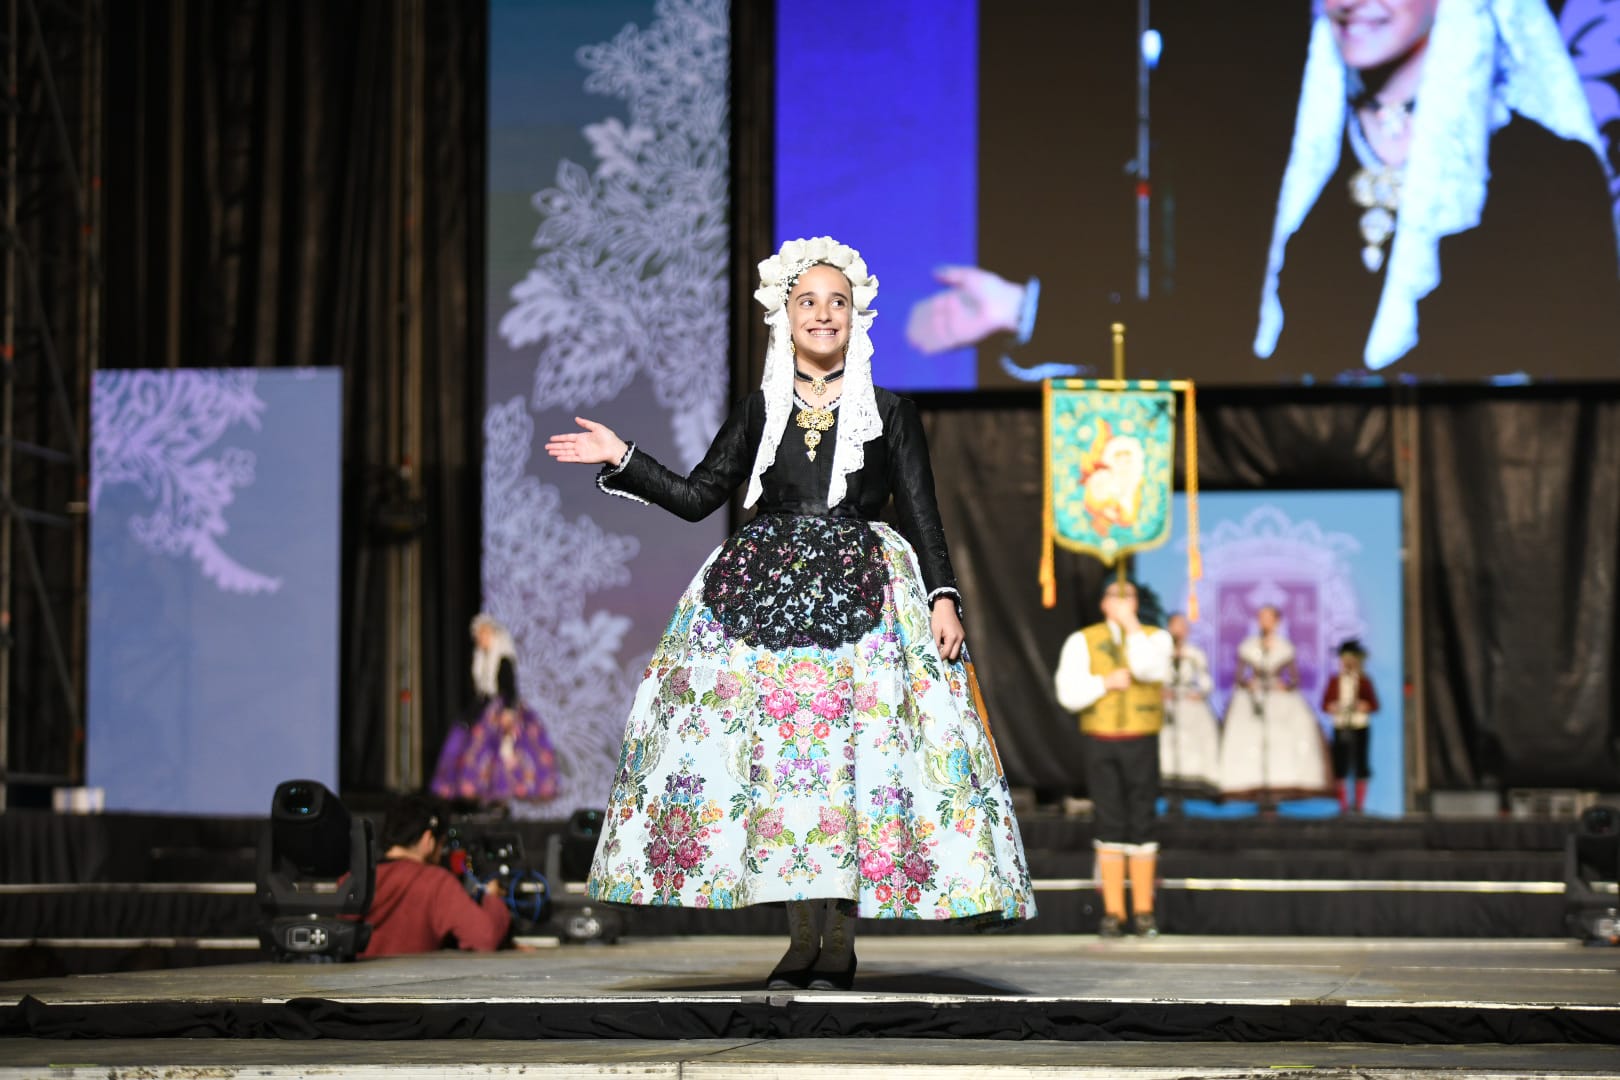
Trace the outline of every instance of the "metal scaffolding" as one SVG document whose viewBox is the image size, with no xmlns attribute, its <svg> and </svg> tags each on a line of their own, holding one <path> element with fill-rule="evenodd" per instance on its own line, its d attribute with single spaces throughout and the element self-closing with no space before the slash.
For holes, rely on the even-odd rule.
<svg viewBox="0 0 1620 1080">
<path fill-rule="evenodd" d="M 88 410 L 90 379 L 101 351 L 102 269 L 100 256 L 104 46 L 103 0 L 6 0 L 3 29 L 5 154 L 0 235 L 0 523 L 0 810 L 7 806 L 7 784 L 61 785 L 82 783 L 87 601 Z"/>
</svg>

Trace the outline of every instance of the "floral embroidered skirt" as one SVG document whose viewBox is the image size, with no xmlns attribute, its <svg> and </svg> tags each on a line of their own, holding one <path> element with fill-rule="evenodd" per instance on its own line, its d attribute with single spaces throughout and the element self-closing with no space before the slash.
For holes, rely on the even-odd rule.
<svg viewBox="0 0 1620 1080">
<path fill-rule="evenodd" d="M 594 899 L 628 904 L 728 908 L 798 899 L 851 899 L 862 918 L 1025 919 L 1036 915 L 1031 886 L 1007 784 L 961 662 L 943 662 L 931 636 L 928 604 L 910 545 L 886 524 L 786 515 L 757 517 L 719 548 L 685 591 L 646 671 L 633 706 L 588 889 Z"/>
<path fill-rule="evenodd" d="M 556 797 L 559 777 L 555 751 L 536 711 L 522 704 L 508 715 L 498 697 L 487 705 L 477 721 L 469 726 L 456 726 L 446 738 L 430 788 L 439 797 L 476 799 L 483 802 L 544 801 Z"/>
</svg>

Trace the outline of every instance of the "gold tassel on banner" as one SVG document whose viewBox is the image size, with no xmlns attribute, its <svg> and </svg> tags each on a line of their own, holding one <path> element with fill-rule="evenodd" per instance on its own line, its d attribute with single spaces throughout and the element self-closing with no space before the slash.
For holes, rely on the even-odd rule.
<svg viewBox="0 0 1620 1080">
<path fill-rule="evenodd" d="M 1197 622 L 1199 618 L 1198 583 L 1202 578 L 1203 571 L 1199 538 L 1197 441 L 1196 396 L 1194 382 L 1188 381 L 1184 387 L 1185 405 L 1184 488 L 1187 499 L 1188 541 L 1188 582 L 1187 615 L 1190 622 Z"/>
<path fill-rule="evenodd" d="M 1055 608 L 1056 602 L 1056 583 L 1055 579 L 1053 506 L 1052 502 L 1051 439 L 1052 380 L 1043 380 L 1042 387 L 1043 461 L 1042 466 L 1043 489 L 1042 524 L 1042 546 L 1039 573 L 1042 606 L 1047 609 Z"/>
</svg>

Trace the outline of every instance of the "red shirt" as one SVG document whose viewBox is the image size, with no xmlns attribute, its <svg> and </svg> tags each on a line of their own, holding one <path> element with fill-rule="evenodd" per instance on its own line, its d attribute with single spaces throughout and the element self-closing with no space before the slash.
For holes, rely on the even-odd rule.
<svg viewBox="0 0 1620 1080">
<path fill-rule="evenodd" d="M 488 891 L 480 902 L 474 902 L 454 875 L 440 866 L 404 859 L 381 862 L 377 865 L 374 900 L 364 920 L 373 925 L 372 935 L 362 957 L 424 953 L 444 948 L 452 936 L 460 950 L 493 951 L 501 945 L 512 919 L 503 899 Z"/>
</svg>

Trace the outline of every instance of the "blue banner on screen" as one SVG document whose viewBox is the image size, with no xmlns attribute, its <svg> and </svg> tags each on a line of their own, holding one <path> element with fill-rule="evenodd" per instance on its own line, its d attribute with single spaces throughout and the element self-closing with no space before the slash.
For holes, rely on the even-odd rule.
<svg viewBox="0 0 1620 1080">
<path fill-rule="evenodd" d="M 908 316 L 915 305 L 944 288 L 935 271 L 977 264 L 978 3 L 959 0 L 924 5 L 905 0 L 832 0 L 810 7 L 784 2 L 778 4 L 776 175 L 776 242 L 828 234 L 858 250 L 881 282 L 873 331 L 875 381 L 893 390 L 970 389 L 977 384 L 977 360 L 971 347 L 926 354 L 907 339 Z"/>
<path fill-rule="evenodd" d="M 336 369 L 190 370 L 104 371 L 95 374 L 92 403 L 91 536 L 87 767 L 89 784 L 105 789 L 107 809 L 194 814 L 264 814 L 278 782 L 305 777 L 336 787 L 338 746 L 341 376 Z"/>
<path fill-rule="evenodd" d="M 1252 708 L 1250 696 L 1235 685 L 1241 645 L 1257 633 L 1257 614 L 1263 606 L 1274 606 L 1281 614 L 1279 634 L 1294 646 L 1298 675 L 1297 693 L 1318 723 L 1325 746 L 1334 737 L 1333 707 L 1324 708 L 1324 688 L 1339 669 L 1339 647 L 1353 638 L 1366 649 L 1365 670 L 1380 703 L 1370 722 L 1370 781 L 1365 810 L 1397 816 L 1404 812 L 1404 723 L 1400 497 L 1398 492 L 1205 493 L 1198 499 L 1204 576 L 1198 587 L 1202 619 L 1190 627 L 1189 640 L 1207 653 L 1215 686 L 1209 703 L 1216 716 L 1225 718 L 1223 739 L 1245 726 L 1230 723 L 1235 710 Z M 1174 509 L 1177 532 L 1171 545 L 1137 556 L 1137 577 L 1157 593 L 1167 611 L 1186 608 L 1186 500 L 1178 494 Z M 1272 732 L 1287 721 L 1281 708 L 1271 709 Z M 1232 765 L 1229 750 L 1223 746 L 1222 762 Z"/>
</svg>

